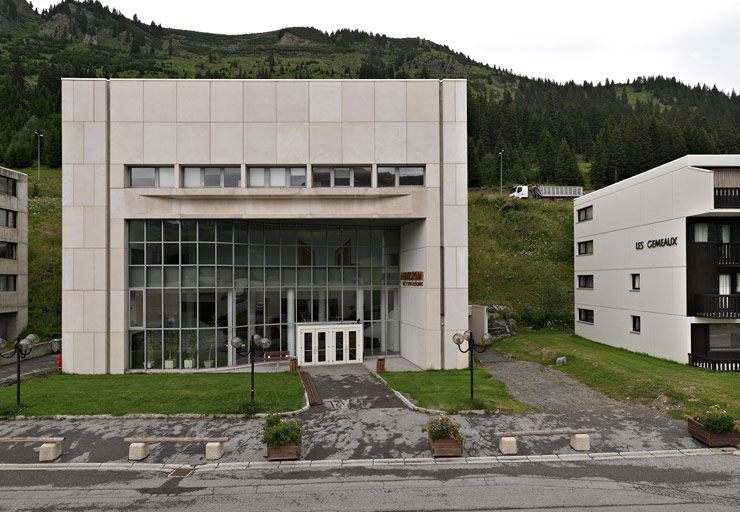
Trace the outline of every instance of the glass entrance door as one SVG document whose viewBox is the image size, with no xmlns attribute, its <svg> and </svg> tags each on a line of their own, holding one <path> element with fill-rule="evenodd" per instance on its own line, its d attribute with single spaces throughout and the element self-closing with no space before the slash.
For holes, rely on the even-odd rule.
<svg viewBox="0 0 740 512">
<path fill-rule="evenodd" d="M 362 349 L 360 345 L 361 333 L 361 324 L 305 324 L 297 326 L 296 333 L 298 360 L 299 365 L 345 364 L 362 362 Z"/>
</svg>

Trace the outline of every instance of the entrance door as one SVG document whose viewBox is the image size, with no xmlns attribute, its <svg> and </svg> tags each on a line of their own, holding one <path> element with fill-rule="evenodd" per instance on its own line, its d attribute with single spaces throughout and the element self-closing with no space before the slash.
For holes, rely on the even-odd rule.
<svg viewBox="0 0 740 512">
<path fill-rule="evenodd" d="M 362 350 L 360 344 L 361 324 L 303 324 L 296 327 L 297 335 L 297 352 L 299 365 L 345 364 L 350 363 L 362 362 Z"/>
</svg>

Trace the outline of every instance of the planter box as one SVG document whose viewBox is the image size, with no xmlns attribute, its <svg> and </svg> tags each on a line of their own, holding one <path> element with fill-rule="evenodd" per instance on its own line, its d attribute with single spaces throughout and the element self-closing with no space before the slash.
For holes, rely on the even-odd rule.
<svg viewBox="0 0 740 512">
<path fill-rule="evenodd" d="M 164 361 L 165 369 L 174 369 L 174 365 L 175 361 L 173 360 L 166 360 Z"/>
<path fill-rule="evenodd" d="M 187 369 L 191 369 L 194 368 L 194 359 L 184 359 L 183 362 L 183 368 Z"/>
<path fill-rule="evenodd" d="M 436 440 L 429 438 L 430 447 L 433 457 L 462 457 L 463 442 L 461 440 L 453 439 L 436 439 Z"/>
<path fill-rule="evenodd" d="M 714 433 L 706 430 L 700 422 L 688 417 L 687 422 L 688 434 L 710 447 L 731 447 L 740 444 L 740 433 Z"/>
<path fill-rule="evenodd" d="M 269 461 L 291 460 L 295 460 L 299 459 L 301 450 L 301 444 L 290 443 L 275 448 L 267 447 L 267 457 Z"/>
</svg>

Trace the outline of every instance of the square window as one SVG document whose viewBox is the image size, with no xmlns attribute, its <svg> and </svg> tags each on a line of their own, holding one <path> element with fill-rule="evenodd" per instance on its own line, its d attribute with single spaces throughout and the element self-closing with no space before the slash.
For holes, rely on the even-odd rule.
<svg viewBox="0 0 740 512">
<path fill-rule="evenodd" d="M 350 187 L 350 168 L 334 168 L 334 187 Z"/>
<path fill-rule="evenodd" d="M 578 222 L 581 222 L 593 219 L 593 206 L 587 206 L 589 207 L 582 208 L 577 210 L 577 214 Z"/>
<path fill-rule="evenodd" d="M 589 309 L 578 308 L 578 317 L 579 321 L 594 324 L 594 311 Z"/>
<path fill-rule="evenodd" d="M 158 168 L 158 186 L 163 187 L 170 188 L 175 186 L 174 173 L 174 168 L 168 167 L 163 168 Z"/>
<path fill-rule="evenodd" d="M 593 242 L 591 239 L 590 241 L 578 242 L 578 254 L 581 255 L 588 255 L 593 254 Z"/>
<path fill-rule="evenodd" d="M 188 188 L 196 188 L 201 187 L 201 168 L 193 167 L 185 167 L 183 170 L 183 187 Z"/>
<path fill-rule="evenodd" d="M 313 188 L 320 188 L 331 187 L 331 178 L 332 172 L 331 168 L 326 168 L 316 167 L 312 168 Z"/>
<path fill-rule="evenodd" d="M 377 174 L 377 187 L 392 187 L 396 186 L 396 167 L 378 167 Z"/>
<path fill-rule="evenodd" d="M 236 188 L 240 186 L 241 174 L 241 169 L 237 167 L 228 167 L 224 169 L 224 173 L 223 186 L 226 188 Z"/>
<path fill-rule="evenodd" d="M 424 167 L 401 167 L 399 170 L 399 186 L 424 186 Z"/>
<path fill-rule="evenodd" d="M 289 170 L 290 178 L 290 187 L 306 187 L 306 168 L 292 168 Z"/>
<path fill-rule="evenodd" d="M 578 275 L 578 289 L 593 289 L 594 285 L 594 275 Z"/>
<path fill-rule="evenodd" d="M 249 187 L 266 187 L 265 172 L 265 168 L 249 168 L 248 173 Z"/>
<path fill-rule="evenodd" d="M 205 168 L 203 171 L 203 179 L 204 187 L 221 187 L 221 168 Z"/>
<path fill-rule="evenodd" d="M 285 168 L 279 167 L 269 168 L 269 187 L 286 187 L 286 177 Z"/>
<path fill-rule="evenodd" d="M 130 181 L 129 185 L 136 188 L 141 187 L 156 187 L 156 169 L 153 167 L 131 167 L 129 170 Z"/>
<path fill-rule="evenodd" d="M 355 167 L 353 170 L 353 187 L 371 187 L 371 179 L 372 173 L 370 167 Z"/>
</svg>

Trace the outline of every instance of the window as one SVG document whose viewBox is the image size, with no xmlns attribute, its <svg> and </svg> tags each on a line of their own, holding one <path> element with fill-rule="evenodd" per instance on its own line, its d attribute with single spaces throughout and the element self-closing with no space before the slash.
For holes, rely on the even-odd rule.
<svg viewBox="0 0 740 512">
<path fill-rule="evenodd" d="M 0 242 L 0 259 L 11 259 L 16 260 L 16 252 L 17 244 L 10 242 Z"/>
<path fill-rule="evenodd" d="M 136 188 L 174 187 L 174 167 L 129 167 L 129 187 Z"/>
<path fill-rule="evenodd" d="M 9 291 L 16 291 L 16 275 L 0 275 L 0 292 Z"/>
<path fill-rule="evenodd" d="M 0 227 L 4 227 L 15 228 L 17 219 L 17 212 L 10 210 L 0 209 Z"/>
<path fill-rule="evenodd" d="M 312 167 L 313 188 L 334 187 L 371 187 L 371 168 L 366 166 L 360 167 Z"/>
<path fill-rule="evenodd" d="M 395 167 L 388 167 L 384 166 L 378 168 L 377 174 L 378 178 L 378 187 L 411 186 L 424 186 L 424 180 L 425 168 L 417 166 Z"/>
<path fill-rule="evenodd" d="M 694 242 L 709 242 L 709 225 L 705 223 L 696 223 L 694 226 Z"/>
<path fill-rule="evenodd" d="M 594 277 L 593 275 L 578 275 L 578 289 L 593 289 Z"/>
<path fill-rule="evenodd" d="M 636 333 L 640 333 L 641 331 L 641 318 L 640 316 L 636 316 L 632 315 L 631 318 L 632 328 L 632 332 Z"/>
<path fill-rule="evenodd" d="M 593 242 L 594 241 L 590 240 L 588 241 L 578 242 L 578 255 L 588 255 L 593 254 Z"/>
<path fill-rule="evenodd" d="M 587 323 L 594 323 L 594 311 L 589 309 L 578 308 L 578 317 L 579 321 Z"/>
<path fill-rule="evenodd" d="M 306 167 L 250 167 L 248 170 L 248 184 L 250 188 L 277 187 L 285 187 L 298 188 L 306 186 Z"/>
<path fill-rule="evenodd" d="M 186 188 L 239 188 L 241 181 L 241 171 L 240 167 L 184 167 L 182 173 L 182 186 Z"/>
<path fill-rule="evenodd" d="M 634 291 L 639 291 L 640 289 L 640 274 L 631 274 L 631 290 Z"/>
<path fill-rule="evenodd" d="M 593 218 L 593 206 L 587 206 L 589 207 L 582 208 L 577 210 L 578 222 L 581 222 L 594 219 Z"/>
<path fill-rule="evenodd" d="M 0 194 L 2 195 L 17 196 L 17 180 L 4 176 L 0 176 Z"/>
</svg>

